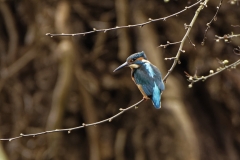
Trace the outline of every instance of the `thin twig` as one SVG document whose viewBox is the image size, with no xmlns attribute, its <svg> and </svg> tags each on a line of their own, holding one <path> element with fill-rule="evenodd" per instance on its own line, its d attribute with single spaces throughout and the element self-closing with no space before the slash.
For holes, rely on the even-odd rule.
<svg viewBox="0 0 240 160">
<path fill-rule="evenodd" d="M 196 51 L 196 46 L 191 40 L 189 36 L 188 37 L 189 43 L 193 46 Z"/>
<path fill-rule="evenodd" d="M 167 41 L 167 44 L 162 44 L 159 46 L 157 47 L 161 47 L 165 48 L 170 45 L 173 45 L 181 43 L 182 41 L 175 42 L 171 42 Z"/>
<path fill-rule="evenodd" d="M 62 129 L 58 129 L 46 131 L 32 134 L 25 134 L 21 133 L 20 136 L 14 137 L 12 138 L 0 139 L 0 141 L 10 141 L 18 139 L 24 137 L 34 137 L 45 134 L 57 132 L 66 132 L 71 133 L 71 131 L 86 127 L 91 126 L 97 125 L 105 122 L 111 122 L 112 120 L 120 115 L 126 111 L 137 106 L 145 100 L 146 99 L 143 99 L 138 102 L 134 104 L 129 107 L 124 109 L 120 108 L 120 112 L 109 118 L 105 119 L 101 121 L 96 122 L 87 124 L 84 123 L 80 126 L 75 127 L 71 128 Z"/>
<path fill-rule="evenodd" d="M 216 72 L 215 72 L 212 70 L 210 70 L 210 74 L 206 76 L 200 76 L 202 77 L 194 76 L 187 75 L 189 83 L 190 81 L 191 83 L 189 84 L 189 88 L 193 87 L 192 86 L 194 82 L 195 83 L 199 81 L 204 81 L 209 78 L 216 75 L 221 72 L 227 69 L 235 69 L 237 65 L 238 66 L 240 63 L 240 59 L 235 62 L 229 65 L 225 65 L 222 67 L 218 68 Z M 225 61 L 229 62 L 226 60 L 225 60 Z"/>
<path fill-rule="evenodd" d="M 240 34 L 233 34 L 229 35 L 231 34 L 227 34 L 222 37 L 217 35 L 214 36 L 217 38 L 216 41 L 219 42 L 219 40 L 224 40 L 224 41 L 229 43 L 229 41 L 230 43 L 232 38 L 240 37 Z"/>
<path fill-rule="evenodd" d="M 182 41 L 174 42 L 170 42 L 168 40 L 166 44 L 162 44 L 159 46 L 157 47 L 161 47 L 165 48 L 170 45 L 180 44 Z M 191 40 L 189 37 L 188 35 L 188 37 L 189 43 L 192 44 L 192 45 L 196 50 L 195 45 Z"/>
<path fill-rule="evenodd" d="M 204 45 L 206 39 L 207 39 L 206 35 L 208 31 L 208 30 L 210 27 L 211 23 L 215 20 L 216 20 L 216 17 L 221 7 L 223 0 L 221 0 L 218 6 L 217 5 L 217 10 L 215 14 L 211 20 L 211 21 L 206 24 L 207 26 L 206 30 L 205 31 L 203 41 L 202 40 L 201 44 Z"/>
<path fill-rule="evenodd" d="M 148 18 L 150 19 L 146 22 L 132 25 L 121 26 L 111 27 L 113 28 L 99 29 L 93 28 L 93 30 L 91 31 L 78 33 L 68 34 L 63 33 L 59 34 L 46 33 L 46 35 L 51 37 L 58 36 L 76 36 L 81 35 L 85 36 L 85 35 L 97 32 L 102 32 L 106 33 L 107 31 L 120 29 L 127 28 L 136 27 L 140 26 L 138 27 L 143 27 L 145 25 L 149 24 L 153 22 L 159 21 L 161 20 L 166 21 L 166 19 L 179 15 L 181 13 L 182 13 L 188 9 L 193 7 L 197 5 L 203 1 L 204 0 L 200 0 L 193 4 L 184 8 L 184 9 L 171 15 L 161 18 L 154 19 Z"/>
<path fill-rule="evenodd" d="M 183 47 L 184 43 L 189 35 L 190 32 L 201 10 L 206 6 L 207 6 L 207 2 L 210 0 L 205 0 L 204 2 L 200 3 L 200 5 L 198 9 L 197 9 L 193 18 L 190 24 L 191 25 L 184 25 L 187 26 L 187 30 L 182 40 L 181 39 L 181 43 L 180 46 L 176 55 L 173 63 L 171 67 L 168 71 L 168 72 L 163 79 L 163 80 L 165 83 L 168 77 L 171 73 L 175 67 L 178 62 L 179 62 L 179 58 L 181 54 L 181 52 L 186 52 L 183 49 Z"/>
<path fill-rule="evenodd" d="M 240 25 L 230 25 L 233 27 L 240 27 Z"/>
</svg>

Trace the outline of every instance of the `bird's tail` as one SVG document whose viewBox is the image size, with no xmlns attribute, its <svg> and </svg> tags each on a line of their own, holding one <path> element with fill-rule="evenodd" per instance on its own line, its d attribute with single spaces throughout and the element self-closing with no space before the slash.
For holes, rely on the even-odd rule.
<svg viewBox="0 0 240 160">
<path fill-rule="evenodd" d="M 160 109 L 161 107 L 161 94 L 160 92 L 160 96 L 155 96 L 151 97 L 152 102 L 154 106 L 156 109 Z"/>
</svg>

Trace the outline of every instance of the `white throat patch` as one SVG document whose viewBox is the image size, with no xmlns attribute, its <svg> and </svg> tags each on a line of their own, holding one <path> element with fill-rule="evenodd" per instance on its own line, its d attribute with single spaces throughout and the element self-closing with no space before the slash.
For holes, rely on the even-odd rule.
<svg viewBox="0 0 240 160">
<path fill-rule="evenodd" d="M 136 64 L 132 64 L 128 66 L 131 68 L 139 68 L 140 66 Z"/>
</svg>

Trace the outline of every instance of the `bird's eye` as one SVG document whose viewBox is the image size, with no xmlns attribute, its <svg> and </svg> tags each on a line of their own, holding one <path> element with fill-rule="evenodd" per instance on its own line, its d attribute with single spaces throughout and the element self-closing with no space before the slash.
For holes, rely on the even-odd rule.
<svg viewBox="0 0 240 160">
<path fill-rule="evenodd" d="M 135 58 L 134 58 L 129 61 L 132 62 L 133 62 L 137 59 Z"/>
</svg>

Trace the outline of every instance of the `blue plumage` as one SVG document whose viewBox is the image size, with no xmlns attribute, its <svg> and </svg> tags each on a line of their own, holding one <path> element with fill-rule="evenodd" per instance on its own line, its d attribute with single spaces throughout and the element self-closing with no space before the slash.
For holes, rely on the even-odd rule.
<svg viewBox="0 0 240 160">
<path fill-rule="evenodd" d="M 146 56 L 144 52 L 138 52 L 128 57 L 126 62 L 114 70 L 115 71 L 120 69 L 125 66 L 129 66 L 132 70 L 132 71 L 131 75 L 133 80 L 136 84 L 143 95 L 144 99 L 151 99 L 153 103 L 154 107 L 158 109 L 161 108 L 161 94 L 162 92 L 165 88 L 164 83 L 163 83 L 161 74 L 157 67 L 152 64 L 148 61 Z"/>
<path fill-rule="evenodd" d="M 160 108 L 161 106 L 161 91 L 156 84 L 156 82 L 154 82 L 153 93 L 152 98 L 151 98 L 153 103 L 155 107 L 156 108 Z"/>
</svg>

